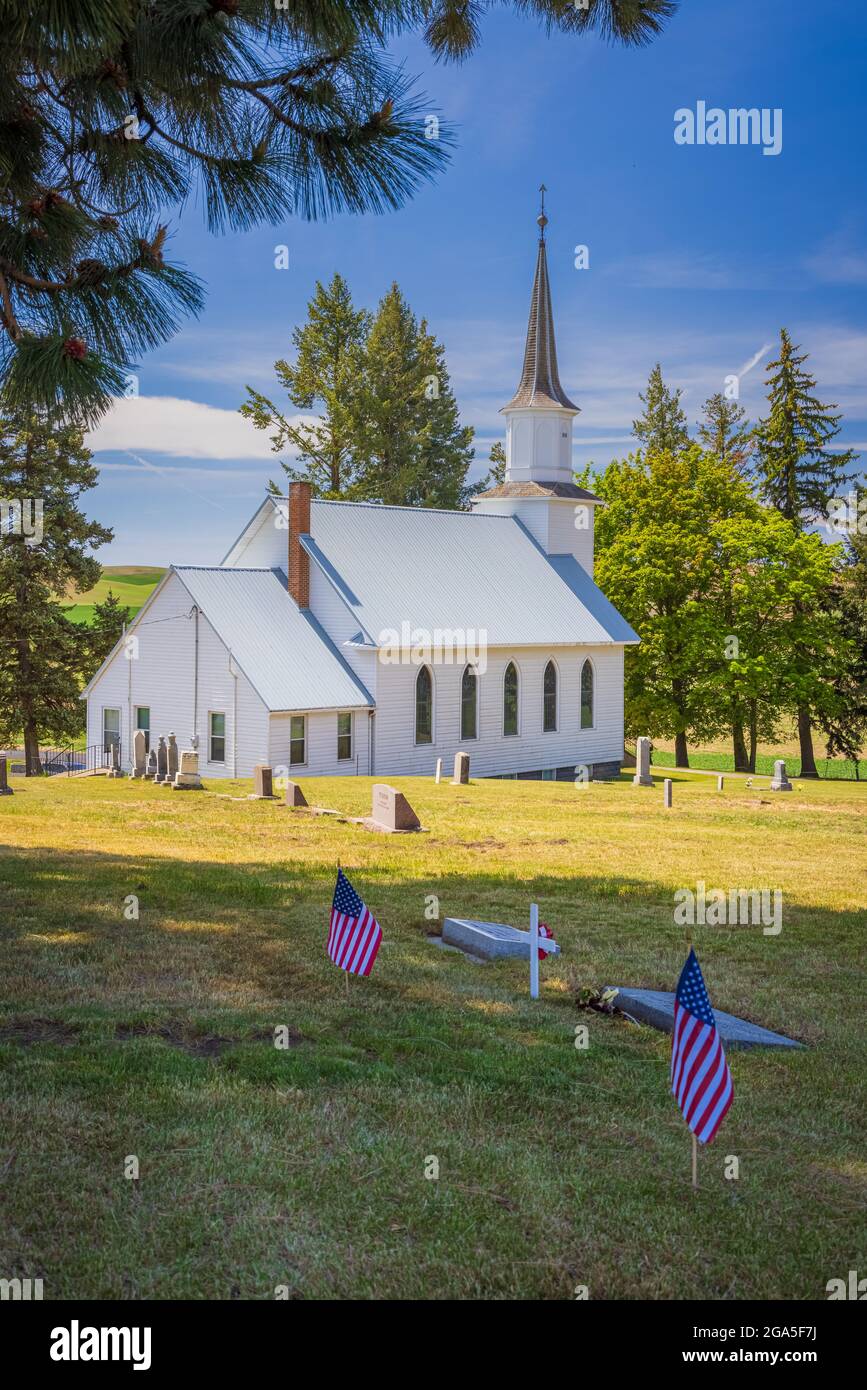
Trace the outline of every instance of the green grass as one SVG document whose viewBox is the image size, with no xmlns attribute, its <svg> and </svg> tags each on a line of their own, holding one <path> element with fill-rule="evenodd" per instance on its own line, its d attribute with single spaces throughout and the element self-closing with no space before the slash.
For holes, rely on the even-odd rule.
<svg viewBox="0 0 867 1390">
<path fill-rule="evenodd" d="M 861 759 L 856 767 L 854 760 L 820 758 L 816 756 L 816 765 L 820 778 L 836 780 L 856 780 L 856 776 L 867 783 L 867 760 Z M 734 754 L 704 751 L 695 751 L 687 754 L 690 768 L 722 772 L 734 772 Z M 674 766 L 674 748 L 654 746 L 650 762 L 662 767 Z M 773 776 L 775 754 L 756 754 L 756 775 Z M 800 777 L 801 764 L 800 757 L 777 753 L 776 757 L 785 757 L 788 776 Z"/>
<path fill-rule="evenodd" d="M 70 620 L 84 624 L 91 623 L 94 605 L 105 600 L 109 592 L 113 592 L 119 602 L 130 610 L 130 617 L 134 617 L 147 600 L 153 589 L 166 572 L 163 568 L 132 566 L 106 566 L 98 583 L 89 591 L 68 595 L 73 602 L 66 612 Z"/>
<path fill-rule="evenodd" d="M 173 792 L 127 780 L 16 781 L 15 796 L 0 800 L 0 963 L 5 985 L 0 1024 L 2 1090 L 0 1275 L 45 1278 L 45 1298 L 269 1298 L 284 1284 L 293 1298 L 571 1298 L 580 1283 L 596 1298 L 824 1299 L 827 1280 L 864 1266 L 867 1164 L 863 1158 L 865 791 L 851 783 L 802 784 L 785 796 L 675 773 L 673 810 L 664 811 L 660 787 L 478 781 L 467 787 L 400 779 L 429 834 L 392 838 L 269 803 Z M 736 1100 L 717 1141 L 700 1154 L 700 1191 L 690 1191 L 690 1139 L 668 1091 L 669 1039 L 652 1030 L 577 1009 L 572 988 L 617 983 L 672 989 L 684 955 L 683 931 L 673 923 L 673 891 L 702 879 L 710 886 L 779 887 L 784 891 L 784 931 L 773 939 L 754 927 L 696 927 L 694 936 L 714 1004 L 805 1041 L 802 1053 L 732 1053 Z M 429 895 L 437 895 L 441 912 L 521 922 L 533 897 L 564 949 L 542 965 L 542 999 L 528 1000 L 526 964 L 478 965 L 427 943 Z M 337 858 L 380 920 L 386 939 L 371 978 L 345 983 L 323 954 Z M 367 778 L 306 782 L 309 799 L 357 815 L 370 805 Z M 276 1025 L 292 1029 L 292 1047 L 280 1052 L 269 1041 Z M 724 1179 L 725 1155 L 739 1156 L 740 1180 Z M 589 1050 L 575 1050 L 576 1024 L 590 1026 Z M 140 1160 L 139 1181 L 122 1176 L 128 1154 Z M 140 899 L 140 920 L 123 917 L 129 894 Z M 438 1156 L 440 1179 L 425 1180 L 425 1160 Z M 213 791 L 247 793 L 249 785 L 211 784 Z"/>
</svg>

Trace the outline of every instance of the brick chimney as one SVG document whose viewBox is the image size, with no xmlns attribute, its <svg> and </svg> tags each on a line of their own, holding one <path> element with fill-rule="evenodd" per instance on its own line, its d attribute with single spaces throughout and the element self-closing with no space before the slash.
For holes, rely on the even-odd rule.
<svg viewBox="0 0 867 1390">
<path fill-rule="evenodd" d="M 309 557 L 300 542 L 300 536 L 310 534 L 311 500 L 311 488 L 309 482 L 295 481 L 289 485 L 288 504 L 289 527 L 288 532 L 288 591 L 300 608 L 309 608 Z"/>
</svg>

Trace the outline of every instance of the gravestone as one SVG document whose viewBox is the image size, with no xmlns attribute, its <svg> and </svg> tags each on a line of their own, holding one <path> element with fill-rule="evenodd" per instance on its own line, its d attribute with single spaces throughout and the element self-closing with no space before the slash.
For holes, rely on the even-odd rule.
<svg viewBox="0 0 867 1390">
<path fill-rule="evenodd" d="M 530 958 L 530 932 L 503 924 L 464 919 L 446 918 L 442 932 L 442 941 L 484 960 L 493 960 L 509 958 Z M 560 949 L 556 942 L 548 938 L 539 938 L 539 946 L 548 954 L 559 954 Z"/>
<path fill-rule="evenodd" d="M 132 777 L 136 779 L 144 778 L 146 767 L 146 736 L 143 730 L 137 730 L 134 735 L 133 741 L 134 763 Z"/>
<path fill-rule="evenodd" d="M 155 780 L 158 770 L 157 754 L 156 749 L 151 749 L 148 754 L 144 776 L 146 780 Z"/>
<path fill-rule="evenodd" d="M 271 766 L 263 764 L 257 764 L 254 768 L 254 798 L 259 799 L 273 799 L 273 779 Z"/>
<path fill-rule="evenodd" d="M 403 793 L 386 784 L 375 784 L 372 789 L 372 806 L 370 820 L 373 827 L 391 832 L 407 832 L 420 830 L 420 822 Z"/>
<path fill-rule="evenodd" d="M 642 735 L 637 741 L 636 772 L 632 780 L 634 786 L 653 786 L 653 780 L 650 771 L 651 739 Z"/>
<path fill-rule="evenodd" d="M 157 751 L 157 771 L 154 780 L 155 784 L 161 784 L 165 782 L 167 775 L 167 750 L 165 736 L 160 736 Z"/>
<path fill-rule="evenodd" d="M 110 766 L 107 774 L 109 778 L 122 778 L 124 774 L 120 766 L 120 747 L 118 742 L 112 742 L 110 750 Z"/>
<path fill-rule="evenodd" d="M 436 784 L 439 784 L 441 780 L 442 766 L 442 759 L 438 757 L 436 765 L 435 780 Z"/>
<path fill-rule="evenodd" d="M 620 988 L 612 1002 L 615 1006 L 639 1021 L 669 1033 L 673 1028 L 675 993 L 651 990 Z M 788 1049 L 801 1049 L 804 1045 L 783 1035 L 714 1008 L 716 1024 L 725 1049 L 761 1047 Z"/>
<path fill-rule="evenodd" d="M 724 777 L 720 775 L 717 778 L 717 791 L 724 791 Z"/>
<path fill-rule="evenodd" d="M 12 789 L 8 785 L 7 758 L 3 755 L 0 759 L 0 796 L 14 794 Z"/>
<path fill-rule="evenodd" d="M 302 790 L 298 784 L 292 781 L 287 781 L 285 795 L 286 806 L 303 808 L 308 806 L 306 798 Z"/>
<path fill-rule="evenodd" d="M 182 790 L 204 790 L 198 767 L 198 752 L 194 750 L 183 750 L 180 754 L 180 765 L 172 783 L 173 789 Z"/>
<path fill-rule="evenodd" d="M 664 805 L 667 809 L 672 807 L 672 779 L 664 779 Z"/>
<path fill-rule="evenodd" d="M 785 764 L 785 760 L 776 760 L 774 764 L 774 774 L 770 786 L 770 790 L 777 791 L 792 791 L 793 787 L 787 776 Z"/>
<path fill-rule="evenodd" d="M 172 786 L 179 769 L 179 752 L 175 736 L 172 731 L 168 737 L 168 742 L 166 752 L 166 773 L 163 786 Z"/>
<path fill-rule="evenodd" d="M 453 785 L 462 784 L 468 784 L 469 780 L 470 759 L 468 753 L 460 751 L 455 754 L 454 768 Z"/>
</svg>

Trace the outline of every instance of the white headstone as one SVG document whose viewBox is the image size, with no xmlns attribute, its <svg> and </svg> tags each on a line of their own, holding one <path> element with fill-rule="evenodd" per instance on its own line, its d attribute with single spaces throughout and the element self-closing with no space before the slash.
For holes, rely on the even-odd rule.
<svg viewBox="0 0 867 1390">
<path fill-rule="evenodd" d="M 140 729 L 135 732 L 133 740 L 134 762 L 133 770 L 132 774 L 133 778 L 143 778 L 145 774 L 146 762 L 146 736 L 143 730 Z"/>
<path fill-rule="evenodd" d="M 438 758 L 436 765 L 435 780 L 438 785 L 441 781 L 442 765 L 442 758 Z"/>
<path fill-rule="evenodd" d="M 636 772 L 633 778 L 633 786 L 653 786 L 653 780 L 650 774 L 651 741 L 649 737 L 642 736 L 637 739 L 636 764 Z"/>
<path fill-rule="evenodd" d="M 672 807 L 672 779 L 664 779 L 664 805 L 667 809 Z"/>
<path fill-rule="evenodd" d="M 774 791 L 792 791 L 793 787 L 787 776 L 785 764 L 785 760 L 776 760 L 774 764 L 774 775 L 769 788 Z"/>
<path fill-rule="evenodd" d="M 720 775 L 717 778 L 717 791 L 723 791 L 724 787 L 724 777 Z"/>
</svg>

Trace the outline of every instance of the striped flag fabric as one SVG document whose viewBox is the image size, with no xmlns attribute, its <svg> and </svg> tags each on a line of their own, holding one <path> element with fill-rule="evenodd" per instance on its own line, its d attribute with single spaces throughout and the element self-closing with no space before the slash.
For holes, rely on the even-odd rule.
<svg viewBox="0 0 867 1390">
<path fill-rule="evenodd" d="M 671 1063 L 671 1087 L 688 1127 L 702 1145 L 712 1141 L 733 1100 L 732 1080 L 715 1021 L 714 1014 L 695 952 L 691 949 L 680 976 L 675 997 Z"/>
<path fill-rule="evenodd" d="M 382 940 L 382 932 L 375 919 L 358 895 L 341 869 L 338 869 L 337 880 L 333 899 L 327 948 L 328 957 L 339 968 L 351 974 L 367 976 L 370 972 Z"/>
</svg>

